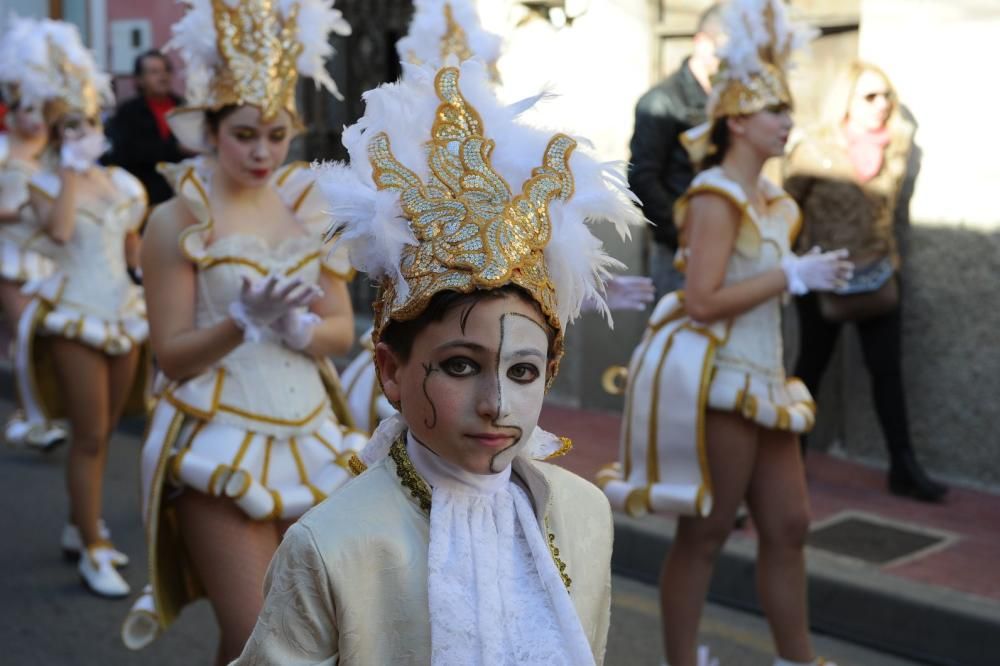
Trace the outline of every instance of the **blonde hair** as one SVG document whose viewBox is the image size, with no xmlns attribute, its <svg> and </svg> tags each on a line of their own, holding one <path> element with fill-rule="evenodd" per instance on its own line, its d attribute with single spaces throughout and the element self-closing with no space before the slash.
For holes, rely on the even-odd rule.
<svg viewBox="0 0 1000 666">
<path fill-rule="evenodd" d="M 825 128 L 840 128 L 848 116 L 858 80 L 865 72 L 871 72 L 881 77 L 885 83 L 890 97 L 891 110 L 885 125 L 891 130 L 897 128 L 904 122 L 896 90 L 887 74 L 878 66 L 870 62 L 855 60 L 848 64 L 835 78 L 824 100 L 821 115 L 821 125 Z"/>
</svg>

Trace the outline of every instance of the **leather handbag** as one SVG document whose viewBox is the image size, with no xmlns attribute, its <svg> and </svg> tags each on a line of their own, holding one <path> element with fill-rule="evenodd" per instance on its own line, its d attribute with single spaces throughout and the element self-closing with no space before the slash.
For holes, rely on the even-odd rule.
<svg viewBox="0 0 1000 666">
<path fill-rule="evenodd" d="M 899 286 L 894 267 L 888 257 L 882 257 L 856 266 L 854 275 L 847 285 L 835 291 L 817 293 L 820 312 L 824 319 L 833 322 L 862 321 L 886 314 L 899 306 Z"/>
</svg>

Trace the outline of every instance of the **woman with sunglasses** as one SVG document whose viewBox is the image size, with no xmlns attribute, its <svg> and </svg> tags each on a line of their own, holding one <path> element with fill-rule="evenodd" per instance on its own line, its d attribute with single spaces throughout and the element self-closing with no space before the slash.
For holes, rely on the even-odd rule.
<svg viewBox="0 0 1000 666">
<path fill-rule="evenodd" d="M 870 375 L 875 409 L 886 441 L 890 462 L 888 485 L 891 493 L 929 502 L 942 502 L 948 488 L 928 477 L 914 455 L 908 427 L 902 376 L 901 350 L 902 326 L 898 279 L 901 261 L 896 233 L 908 222 L 909 167 L 914 127 L 901 112 L 893 86 L 884 72 L 873 64 L 855 61 L 841 75 L 825 103 L 826 119 L 791 150 L 785 168 L 786 188 L 802 209 L 804 221 L 799 247 L 848 248 L 857 268 L 855 276 L 841 294 L 808 294 L 796 300 L 801 328 L 799 357 L 794 371 L 815 396 L 843 323 L 852 321 L 857 327 L 865 364 Z"/>
</svg>

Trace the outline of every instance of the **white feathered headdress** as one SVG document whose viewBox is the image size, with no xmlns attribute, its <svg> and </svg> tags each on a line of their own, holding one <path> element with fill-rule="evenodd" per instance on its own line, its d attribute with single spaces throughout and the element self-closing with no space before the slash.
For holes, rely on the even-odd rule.
<svg viewBox="0 0 1000 666">
<path fill-rule="evenodd" d="M 532 296 L 557 332 L 556 353 L 561 353 L 563 330 L 579 313 L 584 300 L 593 300 L 607 316 L 603 284 L 621 264 L 607 254 L 588 226 L 603 220 L 613 222 L 622 238 L 629 237 L 630 225 L 644 222 L 617 166 L 599 161 L 586 143 L 517 122 L 523 106 L 504 106 L 496 99 L 484 63 L 471 59 L 456 67 L 433 68 L 406 64 L 403 79 L 365 93 L 366 114 L 343 134 L 351 163 L 322 165 L 317 180 L 328 201 L 336 247 L 347 247 L 352 265 L 381 282 L 381 292 L 376 302 L 373 338 L 377 341 L 389 320 L 404 321 L 418 316 L 437 292 L 450 290 L 464 293 L 516 284 Z"/>
<path fill-rule="evenodd" d="M 414 0 L 414 12 L 407 35 L 398 41 L 396 47 L 401 62 L 413 64 L 424 64 L 434 67 L 443 66 L 453 55 L 459 62 L 475 57 L 485 63 L 493 73 L 501 52 L 501 37 L 482 28 L 474 0 Z"/>
<path fill-rule="evenodd" d="M 114 104 L 109 76 L 98 68 L 92 53 L 84 46 L 76 26 L 67 22 L 44 19 L 23 18 L 11 15 L 7 32 L 0 39 L 0 80 L 4 85 L 4 94 L 25 103 L 38 106 L 53 100 L 61 100 L 71 109 L 82 112 L 89 117 L 97 116 L 102 106 Z"/>
<path fill-rule="evenodd" d="M 790 21 L 785 3 L 781 0 L 731 0 L 724 9 L 722 19 L 726 41 L 719 49 L 720 67 L 712 82 L 712 92 L 709 102 L 709 116 L 716 117 L 753 113 L 769 106 L 781 104 L 792 105 L 792 99 L 786 78 L 794 53 L 808 44 L 815 36 L 815 31 Z"/>
<path fill-rule="evenodd" d="M 695 162 L 701 161 L 710 149 L 710 122 L 724 117 L 751 114 L 772 106 L 792 106 L 793 102 L 787 78 L 793 55 L 815 37 L 816 32 L 808 27 L 791 22 L 784 0 L 729 0 L 721 15 L 726 42 L 717 51 L 720 62 L 719 70 L 712 78 L 712 87 L 707 106 L 708 123 L 691 129 L 682 136 L 682 141 Z"/>
<path fill-rule="evenodd" d="M 334 52 L 328 41 L 330 33 L 349 36 L 351 29 L 339 10 L 333 8 L 334 0 L 182 0 L 188 7 L 186 15 L 172 27 L 173 36 L 166 48 L 178 50 L 186 65 L 187 105 L 171 113 L 168 119 L 175 134 L 182 143 L 195 150 L 205 150 L 204 111 L 230 105 L 253 105 L 260 108 L 264 119 L 271 119 L 283 108 L 296 120 L 295 88 L 299 75 L 307 76 L 339 98 L 337 87 L 327 72 L 325 62 Z"/>
</svg>

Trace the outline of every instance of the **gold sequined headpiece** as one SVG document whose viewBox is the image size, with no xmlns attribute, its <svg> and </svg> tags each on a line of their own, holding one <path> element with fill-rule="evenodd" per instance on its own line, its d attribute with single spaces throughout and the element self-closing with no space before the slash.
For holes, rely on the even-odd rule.
<svg viewBox="0 0 1000 666">
<path fill-rule="evenodd" d="M 723 13 L 723 30 L 726 42 L 717 51 L 720 63 L 718 72 L 712 77 L 712 87 L 707 106 L 708 123 L 726 117 L 752 114 L 770 107 L 794 105 L 786 74 L 793 54 L 813 37 L 810 30 L 790 23 L 783 0 L 730 0 Z M 682 136 L 682 141 L 696 163 L 711 151 L 708 127 L 699 126 Z"/>
<path fill-rule="evenodd" d="M 279 17 L 272 0 L 245 0 L 234 7 L 229 6 L 225 0 L 212 0 L 213 17 L 221 60 L 214 77 L 207 106 L 218 108 L 227 105 L 252 105 L 260 107 L 264 122 L 273 119 L 281 108 L 295 116 L 295 90 L 298 74 L 295 64 L 303 46 L 297 41 L 298 5 L 293 5 L 287 15 Z"/>
<path fill-rule="evenodd" d="M 621 264 L 607 255 L 587 224 L 612 220 L 624 238 L 630 225 L 642 222 L 620 173 L 566 134 L 548 132 L 516 121 L 519 107 L 504 107 L 497 99 L 484 64 L 472 59 L 456 67 L 416 67 L 398 83 L 384 85 L 366 94 L 366 115 L 343 133 L 351 159 L 349 164 L 323 165 L 318 182 L 327 199 L 337 249 L 346 247 L 353 267 L 378 281 L 381 288 L 375 303 L 373 339 L 378 342 L 390 321 L 408 321 L 420 315 L 435 295 L 447 291 L 467 293 L 513 285 L 523 289 L 536 303 L 557 334 L 554 343 L 556 359 L 562 354 L 564 328 L 578 315 L 585 298 L 604 310 L 603 284 Z"/>
<path fill-rule="evenodd" d="M 188 5 L 188 12 L 173 28 L 173 37 L 168 46 L 179 51 L 187 66 L 187 105 L 172 112 L 168 119 L 179 140 L 192 149 L 203 150 L 205 146 L 203 112 L 231 105 L 251 105 L 261 109 L 261 119 L 266 122 L 274 119 L 281 110 L 286 110 L 294 122 L 298 122 L 295 101 L 296 85 L 300 74 L 313 77 L 318 84 L 337 94 L 336 87 L 325 70 L 324 60 L 333 52 L 328 42 L 328 33 L 350 34 L 350 27 L 332 6 L 332 0 L 299 0 L 281 3 L 276 0 L 184 0 Z"/>
<path fill-rule="evenodd" d="M 62 93 L 60 97 L 70 107 L 81 112 L 88 118 L 97 117 L 100 111 L 100 102 L 101 98 L 94 80 L 89 77 L 85 66 L 73 62 L 68 58 L 66 53 L 51 37 L 47 37 L 47 43 L 53 68 L 52 72 Z"/>
<path fill-rule="evenodd" d="M 537 302 L 552 326 L 558 331 L 556 350 L 561 351 L 562 328 L 556 305 L 556 298 L 543 255 L 552 233 L 548 204 L 554 199 L 566 200 L 574 193 L 574 179 L 567 162 L 577 142 L 562 133 L 552 137 L 539 164 L 516 197 L 507 182 L 492 168 L 491 157 L 495 142 L 486 138 L 482 119 L 460 93 L 458 68 L 444 68 L 436 75 L 435 86 L 440 101 L 428 148 L 429 179 L 424 182 L 394 157 L 388 135 L 382 132 L 372 139 L 368 151 L 377 189 L 399 192 L 402 211 L 419 243 L 403 248 L 400 270 L 407 287 L 407 297 L 400 302 L 396 283 L 385 279 L 375 306 L 374 338 L 377 342 L 389 320 L 406 321 L 421 314 L 434 294 L 448 290 L 465 293 L 513 284 L 523 288 Z"/>
<path fill-rule="evenodd" d="M 109 76 L 98 69 L 95 60 L 80 38 L 77 28 L 72 24 L 61 21 L 12 17 L 7 31 L 0 42 L 0 81 L 4 82 L 5 90 L 16 91 L 19 98 L 30 104 L 42 104 L 59 101 L 58 109 L 62 112 L 69 110 L 78 111 L 89 117 L 97 117 L 103 104 L 113 104 Z"/>
</svg>

